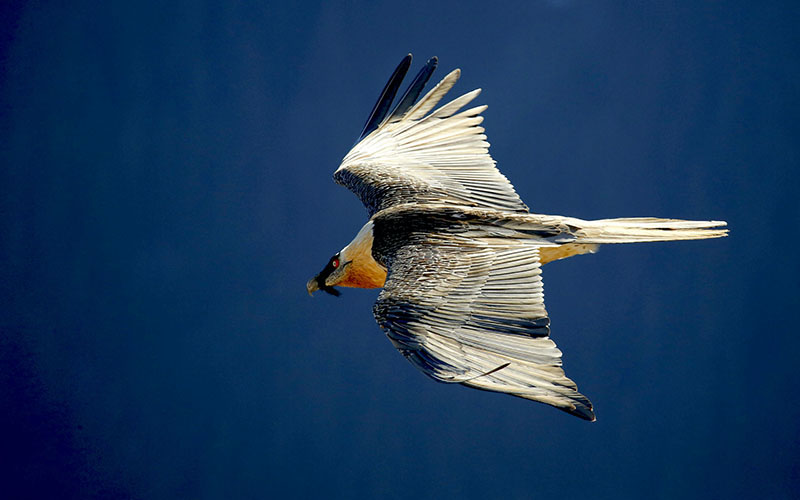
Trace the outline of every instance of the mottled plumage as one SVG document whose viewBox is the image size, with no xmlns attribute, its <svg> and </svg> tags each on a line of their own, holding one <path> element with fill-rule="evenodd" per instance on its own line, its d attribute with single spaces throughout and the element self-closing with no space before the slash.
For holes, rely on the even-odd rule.
<svg viewBox="0 0 800 500">
<path fill-rule="evenodd" d="M 361 138 L 343 160 L 333 179 L 353 191 L 366 206 L 370 219 L 353 241 L 331 259 L 324 269 L 307 283 L 309 293 L 319 289 L 335 293 L 334 286 L 383 287 L 373 310 L 377 322 L 398 350 L 414 365 L 435 380 L 510 394 L 548 404 L 587 420 L 595 420 L 591 403 L 562 371 L 561 352 L 550 338 L 550 321 L 544 306 L 541 267 L 542 263 L 596 250 L 598 244 L 711 238 L 725 236 L 724 222 L 644 218 L 609 219 L 590 221 L 567 217 L 531 214 L 490 156 L 480 114 L 486 105 L 458 112 L 478 95 L 479 90 L 472 91 L 431 112 L 460 76 L 456 69 L 417 102 L 416 98 L 438 63 L 435 57 L 428 61 L 390 114 L 389 109 L 412 59 L 408 55 L 398 66 L 370 115 Z"/>
</svg>

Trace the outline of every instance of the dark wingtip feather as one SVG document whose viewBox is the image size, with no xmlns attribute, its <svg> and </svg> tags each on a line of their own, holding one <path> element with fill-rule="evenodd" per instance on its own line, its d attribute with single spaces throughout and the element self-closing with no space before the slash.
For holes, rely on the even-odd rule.
<svg viewBox="0 0 800 500">
<path fill-rule="evenodd" d="M 576 408 L 555 407 L 559 409 L 584 420 L 592 422 L 596 421 L 596 417 L 591 403 L 583 394 L 579 394 L 571 399 L 575 407 Z"/>
<path fill-rule="evenodd" d="M 391 76 L 380 95 L 378 100 L 373 108 L 365 125 L 357 141 L 359 141 L 368 135 L 377 128 L 387 115 L 392 103 L 401 83 L 408 71 L 412 60 L 412 56 L 410 53 L 404 57 Z"/>
<path fill-rule="evenodd" d="M 438 58 L 435 56 L 429 59 L 424 67 L 419 72 L 399 101 L 397 105 L 387 119 L 389 121 L 401 118 L 416 102 L 421 92 L 438 65 Z"/>
</svg>

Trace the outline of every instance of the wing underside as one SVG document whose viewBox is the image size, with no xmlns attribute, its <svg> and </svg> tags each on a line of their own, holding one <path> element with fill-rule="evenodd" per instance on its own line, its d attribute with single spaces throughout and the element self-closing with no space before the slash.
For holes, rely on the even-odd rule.
<svg viewBox="0 0 800 500">
<path fill-rule="evenodd" d="M 480 90 L 469 92 L 432 111 L 459 78 L 460 70 L 454 70 L 417 102 L 417 97 L 436 66 L 435 58 L 431 59 L 412 82 L 392 113 L 387 111 L 410 62 L 408 55 L 392 76 L 370 116 L 361 139 L 346 156 L 334 176 L 336 182 L 347 187 L 359 197 L 371 216 L 383 209 L 410 202 L 425 203 L 447 203 L 527 213 L 527 207 L 521 200 L 510 183 L 497 169 L 488 151 L 489 146 L 481 124 L 486 106 L 479 106 L 460 111 L 478 95 Z"/>
<path fill-rule="evenodd" d="M 529 242 L 454 237 L 434 234 L 422 240 L 399 248 L 391 260 L 388 278 L 374 308 L 376 320 L 395 346 L 421 371 L 438 381 L 462 384 L 474 388 L 505 393 L 548 404 L 587 420 L 595 420 L 590 401 L 577 391 L 576 384 L 565 375 L 561 365 L 561 352 L 549 336 L 549 321 L 544 305 L 538 249 Z"/>
</svg>

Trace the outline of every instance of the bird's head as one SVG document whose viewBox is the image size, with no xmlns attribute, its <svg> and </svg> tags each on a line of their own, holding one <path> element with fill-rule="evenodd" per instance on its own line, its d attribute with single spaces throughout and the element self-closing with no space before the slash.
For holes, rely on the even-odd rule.
<svg viewBox="0 0 800 500">
<path fill-rule="evenodd" d="M 307 282 L 307 289 L 310 295 L 315 291 L 320 290 L 338 296 L 339 292 L 334 287 L 378 288 L 384 285 L 387 274 L 386 269 L 374 260 L 372 253 L 372 222 L 368 222 L 359 232 L 352 242 L 331 258 L 321 272 Z"/>
<path fill-rule="evenodd" d="M 321 271 L 307 282 L 307 290 L 310 296 L 317 290 L 321 290 L 338 297 L 341 293 L 333 287 L 345 279 L 347 275 L 347 269 L 353 261 L 343 261 L 341 256 L 342 252 L 338 252 L 332 257 Z"/>
</svg>

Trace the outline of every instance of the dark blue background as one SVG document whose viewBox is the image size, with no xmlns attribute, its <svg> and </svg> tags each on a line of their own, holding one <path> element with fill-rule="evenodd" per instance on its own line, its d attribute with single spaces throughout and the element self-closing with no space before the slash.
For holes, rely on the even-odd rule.
<svg viewBox="0 0 800 500">
<path fill-rule="evenodd" d="M 406 3 L 62 2 L 6 2 L 2 19 L 0 250 L 0 485 L 8 497 L 259 498 L 273 497 L 496 498 L 790 498 L 800 485 L 800 406 L 798 402 L 798 177 L 799 13 L 795 2 L 607 2 L 539 0 L 493 7 L 487 2 Z M 533 211 L 589 218 L 649 216 L 728 220 L 732 233 L 724 240 L 604 247 L 598 254 L 550 264 L 544 270 L 547 305 L 568 374 L 595 404 L 598 420 L 594 425 L 526 400 L 433 383 L 405 361 L 377 328 L 370 313 L 376 291 L 345 290 L 342 297 L 307 296 L 304 284 L 366 221 L 357 198 L 331 182 L 331 174 L 352 144 L 389 73 L 407 51 L 417 55 L 413 72 L 430 55 L 440 56 L 439 77 L 457 66 L 464 72 L 453 96 L 481 86 L 491 153 Z"/>
</svg>

